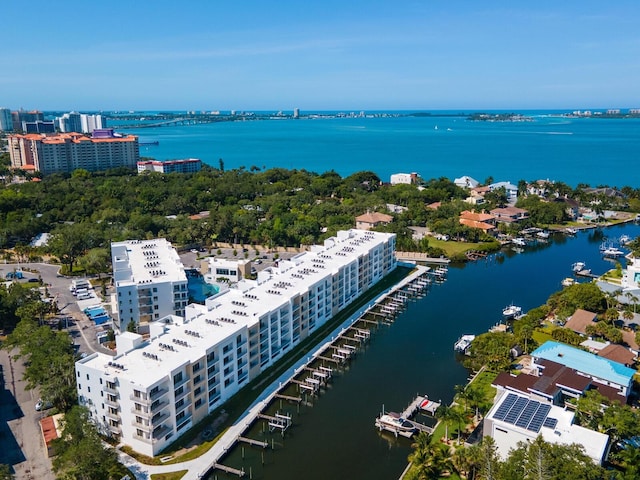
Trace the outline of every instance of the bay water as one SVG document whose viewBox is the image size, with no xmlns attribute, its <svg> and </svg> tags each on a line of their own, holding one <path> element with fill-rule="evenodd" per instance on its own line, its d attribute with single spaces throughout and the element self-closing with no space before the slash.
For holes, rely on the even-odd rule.
<svg viewBox="0 0 640 480">
<path fill-rule="evenodd" d="M 627 185 L 637 188 L 640 180 L 637 164 L 640 150 L 640 118 L 569 118 L 546 111 L 524 112 L 533 119 L 529 122 L 493 122 L 471 121 L 465 116 L 400 116 L 352 118 L 310 118 L 271 120 L 230 121 L 207 124 L 130 129 L 124 132 L 139 135 L 141 142 L 159 142 L 158 145 L 140 145 L 140 155 L 160 159 L 198 158 L 216 168 L 222 158 L 226 169 L 242 167 L 303 169 L 319 173 L 334 170 L 344 177 L 361 170 L 372 170 L 384 181 L 389 181 L 390 174 L 418 172 L 424 179 L 444 177 L 452 179 L 466 174 L 482 182 L 490 176 L 496 181 L 510 181 L 547 179 L 564 182 L 573 187 L 580 183 L 621 187 Z"/>
</svg>

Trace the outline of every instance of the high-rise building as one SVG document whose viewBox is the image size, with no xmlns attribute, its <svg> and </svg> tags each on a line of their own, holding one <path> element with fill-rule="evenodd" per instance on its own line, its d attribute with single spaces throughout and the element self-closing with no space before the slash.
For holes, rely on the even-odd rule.
<svg viewBox="0 0 640 480">
<path fill-rule="evenodd" d="M 91 137 L 86 136 L 79 133 L 65 133 L 56 135 L 34 134 L 8 135 L 9 149 L 12 167 L 17 168 L 30 169 L 47 174 L 62 172 L 68 173 L 80 168 L 90 171 L 98 171 L 121 167 L 135 168 L 139 158 L 138 138 L 132 135 L 124 136 L 116 134 L 111 129 L 95 130 Z"/>
<path fill-rule="evenodd" d="M 28 134 L 39 133 L 55 133 L 55 125 L 53 121 L 22 121 L 22 131 Z"/>
<path fill-rule="evenodd" d="M 148 241 L 126 241 L 111 243 L 113 272 L 113 279 L 115 287 L 115 297 L 112 302 L 114 316 L 116 320 L 116 328 L 122 332 L 126 330 L 131 321 L 137 326 L 171 315 L 183 315 L 188 302 L 187 278 L 178 253 L 165 238 Z"/>
<path fill-rule="evenodd" d="M 350 230 L 340 232 L 319 246 L 259 273 L 257 280 L 243 280 L 236 286 L 208 299 L 204 305 L 192 304 L 186 307 L 184 316 L 168 316 L 149 324 L 149 338 L 126 331 L 116 337 L 117 355 L 113 357 L 102 353 L 95 353 L 75 363 L 79 404 L 87 407 L 93 420 L 103 433 L 117 437 L 119 441 L 146 455 L 156 455 L 265 371 L 395 268 L 395 234 Z M 137 272 L 142 277 L 133 277 L 137 289 L 147 288 L 150 311 L 155 311 L 154 289 L 155 280 L 149 272 L 158 267 L 145 265 L 161 260 L 157 246 L 145 250 L 155 250 L 159 258 L 152 252 L 139 260 L 147 273 Z M 175 287 L 169 300 L 180 301 L 182 290 Z M 129 294 L 123 292 L 123 311 L 128 308 Z M 131 289 L 131 310 L 135 308 L 134 293 Z M 136 248 L 142 249 L 149 242 L 141 242 Z M 131 244 L 122 247 L 134 249 Z"/>
<path fill-rule="evenodd" d="M 81 128 L 83 133 L 91 133 L 95 130 L 103 129 L 107 127 L 106 121 L 101 114 L 90 115 L 86 114 L 81 114 Z"/>
<path fill-rule="evenodd" d="M 64 113 L 63 116 L 56 119 L 59 131 L 65 133 L 78 132 L 83 132 L 82 128 L 81 117 L 79 113 L 76 112 Z"/>
<path fill-rule="evenodd" d="M 13 130 L 13 123 L 12 119 L 11 110 L 7 108 L 0 108 L 0 130 L 5 132 Z"/>
<path fill-rule="evenodd" d="M 39 111 L 25 111 L 21 109 L 21 110 L 11 112 L 12 117 L 13 129 L 16 132 L 24 131 L 23 128 L 23 122 L 44 122 L 44 114 Z"/>
</svg>

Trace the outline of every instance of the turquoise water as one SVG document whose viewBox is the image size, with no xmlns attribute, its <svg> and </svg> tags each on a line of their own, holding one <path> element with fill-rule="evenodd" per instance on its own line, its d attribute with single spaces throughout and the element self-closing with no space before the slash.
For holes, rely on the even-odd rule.
<svg viewBox="0 0 640 480">
<path fill-rule="evenodd" d="M 550 115 L 546 112 L 521 112 L 533 115 L 533 122 L 472 122 L 461 116 L 305 119 L 242 121 L 198 125 L 126 130 L 140 136 L 141 141 L 159 141 L 159 146 L 145 145 L 140 148 L 141 155 L 163 160 L 190 157 L 199 158 L 217 168 L 221 157 L 226 168 L 275 167 L 305 169 L 320 173 L 332 169 L 344 176 L 363 170 L 373 170 L 386 182 L 392 173 L 416 171 L 424 178 L 471 176 L 482 182 L 488 177 L 509 181 L 545 179 L 561 181 L 573 186 L 583 182 L 591 185 L 630 186 L 638 187 L 640 179 L 636 165 L 640 148 L 640 119 L 564 118 Z"/>
<path fill-rule="evenodd" d="M 188 284 L 188 291 L 189 297 L 193 299 L 197 303 L 203 304 L 207 298 L 216 294 L 219 292 L 219 287 L 215 285 L 211 285 L 205 282 L 202 276 L 192 276 L 187 276 Z"/>
</svg>

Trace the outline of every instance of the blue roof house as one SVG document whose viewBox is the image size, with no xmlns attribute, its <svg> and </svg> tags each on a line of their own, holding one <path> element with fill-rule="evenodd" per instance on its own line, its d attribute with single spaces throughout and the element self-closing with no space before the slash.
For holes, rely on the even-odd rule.
<svg viewBox="0 0 640 480">
<path fill-rule="evenodd" d="M 593 382 L 603 384 L 619 390 L 620 395 L 626 400 L 630 392 L 634 375 L 637 371 L 622 364 L 565 344 L 553 341 L 547 341 L 530 354 L 534 360 L 543 359 L 559 363 L 573 369 L 582 374 L 591 378 Z"/>
</svg>

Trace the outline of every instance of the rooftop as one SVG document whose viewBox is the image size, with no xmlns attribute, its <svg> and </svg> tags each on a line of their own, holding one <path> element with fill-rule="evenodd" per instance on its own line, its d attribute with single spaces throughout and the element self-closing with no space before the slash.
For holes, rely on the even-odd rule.
<svg viewBox="0 0 640 480">
<path fill-rule="evenodd" d="M 151 337 L 143 346 L 125 353 L 120 352 L 116 358 L 101 354 L 91 355 L 80 362 L 140 385 L 152 385 L 165 377 L 167 373 L 187 363 L 192 363 L 203 356 L 205 351 L 213 346 L 235 341 L 237 334 L 244 329 L 257 325 L 264 314 L 289 305 L 291 297 L 308 291 L 310 287 L 324 281 L 327 276 L 338 272 L 341 267 L 365 254 L 374 246 L 383 244 L 394 234 L 378 233 L 353 229 L 339 232 L 337 236 L 326 240 L 324 246 L 312 246 L 310 251 L 302 253 L 288 260 L 280 261 L 277 267 L 271 267 L 260 272 L 257 280 L 241 280 L 236 286 L 206 300 L 206 305 L 191 304 L 186 307 L 184 318 L 173 316 L 152 323 Z"/>
<path fill-rule="evenodd" d="M 617 362 L 612 361 L 568 345 L 553 341 L 548 341 L 531 353 L 532 357 L 540 358 L 560 363 L 568 367 L 604 380 L 610 381 L 618 385 L 630 385 L 636 371 Z"/>
<path fill-rule="evenodd" d="M 183 265 L 177 252 L 165 238 L 150 240 L 131 240 L 111 243 L 113 263 L 114 279 L 116 286 L 122 286 L 128 284 L 141 284 L 168 281 L 187 281 Z"/>
</svg>

